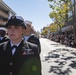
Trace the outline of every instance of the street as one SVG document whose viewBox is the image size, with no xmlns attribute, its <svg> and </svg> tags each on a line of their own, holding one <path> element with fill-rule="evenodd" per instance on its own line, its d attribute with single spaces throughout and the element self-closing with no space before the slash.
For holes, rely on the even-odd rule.
<svg viewBox="0 0 76 75">
<path fill-rule="evenodd" d="M 44 38 L 40 38 L 41 46 L 41 55 L 39 56 L 41 56 L 42 70 L 42 75 L 76 75 L 75 72 L 76 74 L 76 49 L 74 48 L 68 47 L 64 45 L 62 45 L 59 43 L 57 43 L 48 39 Z"/>
</svg>

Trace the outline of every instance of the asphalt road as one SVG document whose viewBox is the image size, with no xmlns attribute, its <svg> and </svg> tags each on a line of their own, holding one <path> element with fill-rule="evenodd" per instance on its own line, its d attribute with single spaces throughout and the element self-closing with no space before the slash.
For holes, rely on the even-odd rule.
<svg viewBox="0 0 76 75">
<path fill-rule="evenodd" d="M 41 46 L 41 55 L 39 56 L 41 56 L 42 70 L 42 75 L 76 75 L 76 48 L 66 47 L 68 46 L 62 45 L 53 41 L 49 40 L 45 38 L 40 38 Z"/>
</svg>

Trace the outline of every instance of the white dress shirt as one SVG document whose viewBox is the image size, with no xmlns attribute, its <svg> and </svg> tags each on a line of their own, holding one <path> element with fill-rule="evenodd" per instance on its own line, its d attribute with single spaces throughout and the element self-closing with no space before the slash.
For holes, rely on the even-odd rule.
<svg viewBox="0 0 76 75">
<path fill-rule="evenodd" d="M 14 45 L 18 47 L 21 42 L 17 44 L 12 44 L 12 42 L 9 43 L 11 43 L 11 47 Z M 13 48 L 12 53 L 13 56 L 16 50 L 16 48 Z"/>
</svg>

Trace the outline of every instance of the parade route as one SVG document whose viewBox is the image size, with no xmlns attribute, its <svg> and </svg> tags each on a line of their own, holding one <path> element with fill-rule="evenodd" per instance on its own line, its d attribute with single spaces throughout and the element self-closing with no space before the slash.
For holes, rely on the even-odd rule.
<svg viewBox="0 0 76 75">
<path fill-rule="evenodd" d="M 41 37 L 40 42 L 41 40 L 42 51 L 41 55 L 42 65 L 42 75 L 76 75 L 75 72 L 76 74 L 76 49 L 74 48 L 68 47 L 64 45 L 62 45 L 60 44 L 47 39 L 42 39 Z M 44 44 L 46 44 L 47 42 L 47 45 L 44 46 Z"/>
</svg>

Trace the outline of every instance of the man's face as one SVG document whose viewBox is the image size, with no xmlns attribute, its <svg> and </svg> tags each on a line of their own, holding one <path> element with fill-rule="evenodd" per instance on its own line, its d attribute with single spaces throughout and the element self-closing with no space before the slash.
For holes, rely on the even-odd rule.
<svg viewBox="0 0 76 75">
<path fill-rule="evenodd" d="M 26 30 L 25 28 L 24 33 L 30 33 L 31 31 L 31 25 L 27 25 Z"/>
<path fill-rule="evenodd" d="M 23 30 L 22 26 L 16 26 L 12 25 L 7 27 L 8 31 L 8 36 L 9 36 L 11 40 L 16 40 L 16 41 L 22 38 Z"/>
</svg>

